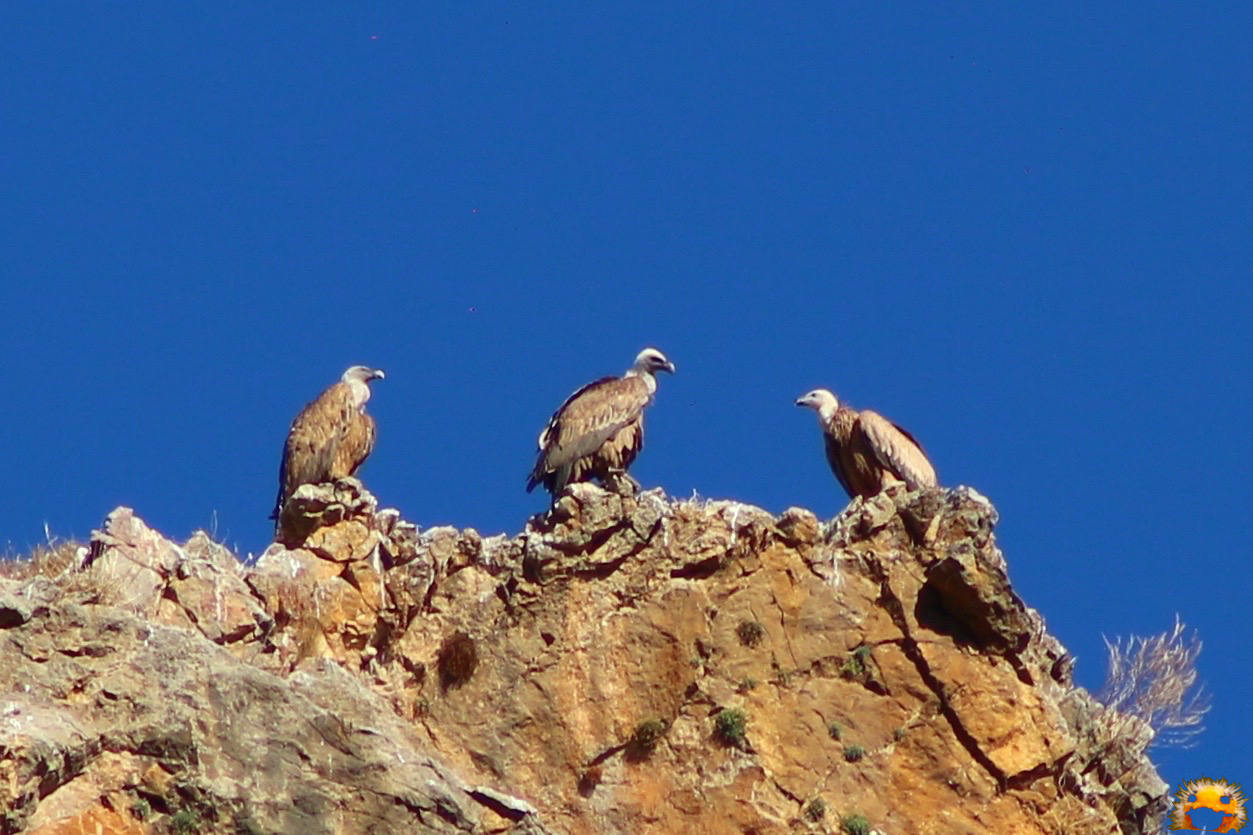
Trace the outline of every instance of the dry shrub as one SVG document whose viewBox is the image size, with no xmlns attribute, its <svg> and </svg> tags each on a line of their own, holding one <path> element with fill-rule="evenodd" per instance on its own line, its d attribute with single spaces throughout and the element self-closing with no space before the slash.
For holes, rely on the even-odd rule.
<svg viewBox="0 0 1253 835">
<path fill-rule="evenodd" d="M 736 634 L 742 644 L 747 647 L 756 647 L 764 638 L 766 633 L 764 627 L 758 621 L 742 620 L 736 628 Z"/>
<path fill-rule="evenodd" d="M 60 541 L 50 536 L 47 544 L 35 546 L 28 554 L 14 560 L 0 562 L 0 577 L 12 580 L 25 581 L 40 577 L 46 578 L 54 583 L 63 598 L 91 604 L 118 605 L 126 603 L 129 589 L 110 572 L 103 570 L 97 564 L 82 568 L 86 547 L 74 540 Z"/>
<path fill-rule="evenodd" d="M 1174 628 L 1152 637 L 1133 636 L 1126 639 L 1104 640 L 1110 657 L 1106 681 L 1098 697 L 1107 706 L 1122 714 L 1135 717 L 1146 723 L 1155 732 L 1152 744 L 1186 748 L 1195 744 L 1195 738 L 1204 731 L 1203 720 L 1210 707 L 1209 697 L 1202 686 L 1197 686 L 1196 660 L 1203 646 L 1194 630 L 1190 636 L 1185 635 L 1185 625 L 1176 614 Z"/>
<path fill-rule="evenodd" d="M 23 581 L 36 576 L 43 576 L 55 579 L 60 577 L 77 564 L 81 543 L 74 540 L 60 541 L 53 540 L 46 544 L 35 546 L 28 554 L 12 559 L 0 560 L 0 578 Z"/>
<path fill-rule="evenodd" d="M 463 632 L 457 632 L 446 639 L 439 650 L 437 664 L 441 686 L 445 690 L 461 686 L 471 678 L 478 664 L 477 648 L 473 639 Z"/>
</svg>

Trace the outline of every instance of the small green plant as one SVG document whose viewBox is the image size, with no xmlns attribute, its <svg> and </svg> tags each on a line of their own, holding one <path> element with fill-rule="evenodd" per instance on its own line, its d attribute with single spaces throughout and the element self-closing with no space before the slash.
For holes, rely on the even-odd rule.
<svg viewBox="0 0 1253 835">
<path fill-rule="evenodd" d="M 830 738 L 834 740 L 839 740 L 841 737 L 842 730 L 839 724 L 834 721 L 828 724 L 827 729 Z"/>
<path fill-rule="evenodd" d="M 151 813 L 151 805 L 145 798 L 138 798 L 135 802 L 131 804 L 130 809 L 131 814 L 138 820 L 143 821 L 147 820 Z"/>
<path fill-rule="evenodd" d="M 629 759 L 637 761 L 648 758 L 668 729 L 667 723 L 661 719 L 653 718 L 640 723 L 634 732 L 626 747 L 626 754 Z"/>
<path fill-rule="evenodd" d="M 200 831 L 200 822 L 199 818 L 193 810 L 184 808 L 171 816 L 170 823 L 172 830 L 180 835 L 191 835 Z"/>
<path fill-rule="evenodd" d="M 757 687 L 758 682 L 755 678 L 747 677 L 740 681 L 737 690 L 742 693 L 745 692 L 750 691 Z"/>
<path fill-rule="evenodd" d="M 736 629 L 737 635 L 742 644 L 748 647 L 755 647 L 762 641 L 765 636 L 765 629 L 759 622 L 746 620 L 739 623 Z"/>
<path fill-rule="evenodd" d="M 816 823 L 822 820 L 826 812 L 826 806 L 824 801 L 820 798 L 813 798 L 806 806 L 804 812 L 805 817 L 810 821 Z"/>
<path fill-rule="evenodd" d="M 893 737 L 895 741 L 900 742 L 905 738 L 906 734 L 906 728 L 902 726 L 895 729 L 893 733 Z"/>
<path fill-rule="evenodd" d="M 715 716 L 714 723 L 714 735 L 724 744 L 731 747 L 742 748 L 746 742 L 746 733 L 747 715 L 740 709 L 724 709 Z"/>
<path fill-rule="evenodd" d="M 846 745 L 843 751 L 844 758 L 848 762 L 855 762 L 861 760 L 865 754 L 865 750 L 861 745 Z"/>
<path fill-rule="evenodd" d="M 861 678 L 866 672 L 866 663 L 870 655 L 871 651 L 868 646 L 863 645 L 858 647 L 851 653 L 842 666 L 841 671 L 842 676 L 847 679 Z"/>
<path fill-rule="evenodd" d="M 848 835 L 870 835 L 871 831 L 870 823 L 865 816 L 858 814 L 852 814 L 844 817 L 841 821 L 841 830 Z"/>
</svg>

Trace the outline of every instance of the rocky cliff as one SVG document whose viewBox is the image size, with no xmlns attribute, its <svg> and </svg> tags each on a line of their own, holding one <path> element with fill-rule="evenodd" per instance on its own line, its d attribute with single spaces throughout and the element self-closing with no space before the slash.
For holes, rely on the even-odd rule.
<svg viewBox="0 0 1253 835">
<path fill-rule="evenodd" d="M 828 524 L 797 508 L 778 516 L 736 502 L 668 499 L 655 490 L 630 497 L 579 484 L 514 538 L 443 528 L 421 531 L 349 480 L 299 489 L 284 537 L 249 566 L 201 533 L 179 546 L 121 507 L 66 567 L 0 583 L 0 830 L 48 833 L 234 832 L 847 833 L 1105 833 L 1154 831 L 1167 791 L 1143 753 L 1150 730 L 1107 710 L 1070 682 L 1068 655 L 1012 590 L 994 536 L 995 510 L 966 488 L 890 494 L 855 503 Z"/>
</svg>

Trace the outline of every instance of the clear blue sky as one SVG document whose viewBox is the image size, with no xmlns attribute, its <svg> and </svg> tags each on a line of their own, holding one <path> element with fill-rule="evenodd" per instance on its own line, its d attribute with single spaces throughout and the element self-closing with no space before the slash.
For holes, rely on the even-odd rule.
<svg viewBox="0 0 1253 835">
<path fill-rule="evenodd" d="M 1201 672 L 1216 696 L 1209 732 L 1196 749 L 1155 754 L 1169 783 L 1205 774 L 1253 782 L 1249 626 L 1253 218 L 1253 67 L 1248 3 L 1032 4 L 728 4 L 683 10 L 666 3 L 599 11 L 582 2 L 414 10 L 414 4 L 135 3 L 9 3 L 0 8 L 0 237 L 6 500 L 0 504 L 0 541 L 21 552 L 45 534 L 83 537 L 121 503 L 173 538 L 205 526 L 245 554 L 265 548 L 282 439 L 296 411 L 353 362 L 385 368 L 371 405 L 382 434 L 362 477 L 381 500 L 418 523 L 515 532 L 546 500 L 522 492 L 538 431 L 554 407 L 583 381 L 623 370 L 642 345 L 657 344 L 678 364 L 678 375 L 663 379 L 635 476 L 672 494 L 738 498 L 777 511 L 795 503 L 834 515 L 845 499 L 826 467 L 814 418 L 791 401 L 819 384 L 903 423 L 927 445 L 944 483 L 975 486 L 1001 510 L 1000 536 L 1018 590 L 1077 657 L 1080 683 L 1099 685 L 1105 666 L 1101 636 L 1161 632 L 1178 611 L 1206 640 Z"/>
</svg>

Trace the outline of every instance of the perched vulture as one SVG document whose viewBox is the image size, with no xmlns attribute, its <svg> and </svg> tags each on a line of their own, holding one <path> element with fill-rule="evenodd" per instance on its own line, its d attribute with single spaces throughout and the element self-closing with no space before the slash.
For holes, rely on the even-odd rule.
<svg viewBox="0 0 1253 835">
<path fill-rule="evenodd" d="M 363 410 L 370 396 L 369 381 L 384 378 L 384 371 L 358 365 L 347 369 L 338 382 L 329 387 L 305 407 L 293 421 L 285 442 L 279 474 L 279 490 L 272 518 L 278 521 L 288 497 L 302 484 L 326 482 L 353 475 L 371 452 L 375 444 L 376 428 L 374 419 Z"/>
<path fill-rule="evenodd" d="M 621 377 L 606 377 L 587 384 L 572 394 L 553 415 L 538 437 L 539 454 L 527 484 L 527 493 L 541 483 L 555 499 L 566 485 L 595 478 L 606 484 L 620 477 L 630 478 L 626 472 L 643 446 L 643 410 L 652 400 L 657 386 L 656 371 L 675 372 L 675 366 L 660 351 L 647 347 L 638 354 L 632 367 Z"/>
<path fill-rule="evenodd" d="M 875 495 L 891 483 L 903 482 L 911 489 L 937 486 L 935 471 L 918 441 L 908 431 L 870 410 L 856 410 L 841 404 L 833 393 L 825 389 L 816 389 L 796 399 L 796 405 L 815 409 L 823 433 L 827 459 L 833 472 L 850 497 Z"/>
</svg>

